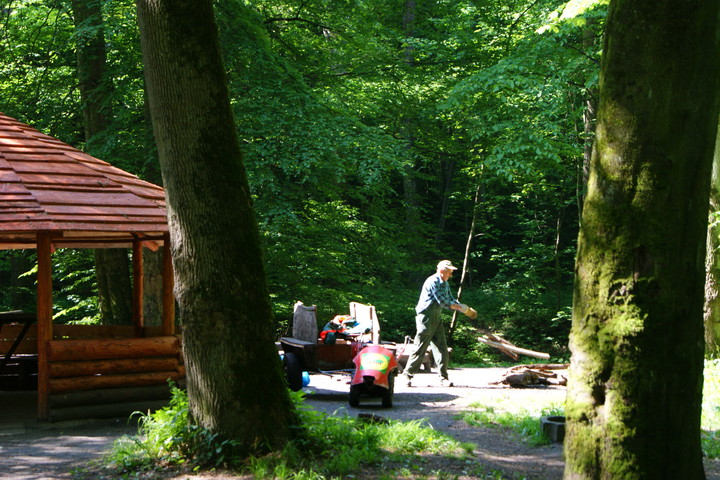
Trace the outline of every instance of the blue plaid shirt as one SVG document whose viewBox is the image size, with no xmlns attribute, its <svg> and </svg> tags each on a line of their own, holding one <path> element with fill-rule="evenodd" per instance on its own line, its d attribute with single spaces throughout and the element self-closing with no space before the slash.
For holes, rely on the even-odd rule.
<svg viewBox="0 0 720 480">
<path fill-rule="evenodd" d="M 435 303 L 444 308 L 450 308 L 451 305 L 460 303 L 452 295 L 448 282 L 443 280 L 439 273 L 437 273 L 427 278 L 422 288 L 418 302 L 415 309 L 418 314 L 430 307 Z"/>
</svg>

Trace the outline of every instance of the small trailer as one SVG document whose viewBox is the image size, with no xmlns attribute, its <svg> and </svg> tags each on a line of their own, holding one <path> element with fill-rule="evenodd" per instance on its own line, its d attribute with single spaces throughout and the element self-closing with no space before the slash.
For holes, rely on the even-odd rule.
<svg viewBox="0 0 720 480">
<path fill-rule="evenodd" d="M 367 344 L 380 344 L 380 329 L 375 306 L 354 302 L 350 303 L 349 316 L 357 320 L 359 324 L 368 326 L 368 332 L 349 335 L 332 343 L 324 343 L 319 341 L 320 335 L 317 324 L 317 305 L 306 306 L 301 302 L 297 302 L 294 309 L 292 337 L 281 337 L 278 343 L 284 366 L 289 387 L 295 392 L 302 388 L 302 376 L 304 371 L 319 373 L 334 373 L 343 372 L 351 375 L 355 368 L 353 361 L 362 348 Z"/>
</svg>

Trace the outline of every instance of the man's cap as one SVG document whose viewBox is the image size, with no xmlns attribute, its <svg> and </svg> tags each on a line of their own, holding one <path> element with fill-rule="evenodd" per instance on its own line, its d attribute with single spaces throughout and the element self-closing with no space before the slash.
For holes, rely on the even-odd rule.
<svg viewBox="0 0 720 480">
<path fill-rule="evenodd" d="M 456 267 L 452 265 L 451 261 L 447 260 L 443 260 L 438 263 L 437 268 L 439 270 L 444 270 L 448 269 L 453 270 L 457 270 L 457 267 Z"/>
</svg>

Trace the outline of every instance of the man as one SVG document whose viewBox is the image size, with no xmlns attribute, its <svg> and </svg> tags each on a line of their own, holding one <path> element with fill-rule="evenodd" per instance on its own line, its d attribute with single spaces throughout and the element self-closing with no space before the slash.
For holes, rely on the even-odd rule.
<svg viewBox="0 0 720 480">
<path fill-rule="evenodd" d="M 407 385 L 412 387 L 412 377 L 419 369 L 429 346 L 438 365 L 440 378 L 440 385 L 444 387 L 452 387 L 453 383 L 448 380 L 448 367 L 449 357 L 444 329 L 442 322 L 441 315 L 443 308 L 458 310 L 464 313 L 468 312 L 469 307 L 455 300 L 450 290 L 448 280 L 457 268 L 448 260 L 444 260 L 438 263 L 436 273 L 427 278 L 422 288 L 416 308 L 416 334 L 414 342 L 417 348 L 408 360 L 404 373 Z"/>
</svg>

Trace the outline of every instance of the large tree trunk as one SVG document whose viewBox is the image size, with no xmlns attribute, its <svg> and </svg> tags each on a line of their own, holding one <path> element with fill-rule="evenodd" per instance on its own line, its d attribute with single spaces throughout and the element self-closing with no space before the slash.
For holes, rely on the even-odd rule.
<svg viewBox="0 0 720 480">
<path fill-rule="evenodd" d="M 164 246 L 155 251 L 147 249 L 143 252 L 143 318 L 145 326 L 156 326 L 162 324 L 163 306 L 163 275 L 162 275 L 164 252 Z M 158 185 L 162 185 L 162 180 L 152 127 L 152 121 L 147 98 L 145 94 L 144 117 L 145 132 L 144 139 L 145 152 L 144 173 L 144 179 Z M 183 320 L 178 317 L 179 322 Z"/>
<path fill-rule="evenodd" d="M 194 422 L 223 438 L 240 441 L 241 453 L 284 445 L 296 420 L 274 341 L 273 319 L 256 222 L 232 113 L 218 41 L 211 0 L 137 0 L 147 91 L 167 199 L 176 297 L 183 322 L 184 348 L 190 413 Z"/>
<path fill-rule="evenodd" d="M 73 0 L 72 4 L 74 20 L 77 32 L 77 57 L 79 85 L 83 106 L 86 145 L 85 149 L 88 153 L 97 155 L 102 146 L 102 135 L 111 124 L 111 108 L 108 99 L 111 84 L 105 80 L 106 54 L 101 5 L 100 0 Z M 102 322 L 106 324 L 130 324 L 132 320 L 132 289 L 127 249 L 106 249 L 95 251 L 96 274 L 98 286 L 98 292 Z"/>
<path fill-rule="evenodd" d="M 718 120 L 718 1 L 662 0 L 651 2 L 617 0 L 610 3 L 601 74 L 596 138 L 578 248 L 572 332 L 570 342 L 572 356 L 566 408 L 567 430 L 565 445 L 565 479 L 703 479 L 700 426 L 703 362 L 703 296 L 705 239 L 710 172 Z"/>
<path fill-rule="evenodd" d="M 720 224 L 717 216 L 720 212 L 720 131 L 716 142 L 711 181 L 710 198 L 710 219 L 707 234 L 706 274 L 705 289 L 705 303 L 704 318 L 706 355 L 717 357 L 720 352 L 720 257 L 718 250 L 720 246 Z"/>
</svg>

